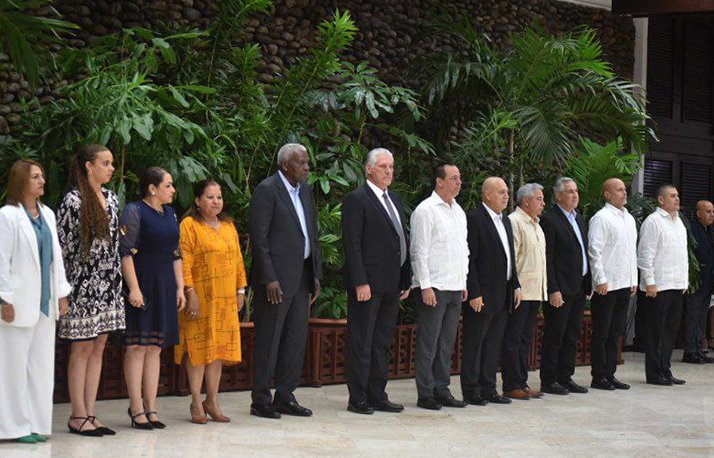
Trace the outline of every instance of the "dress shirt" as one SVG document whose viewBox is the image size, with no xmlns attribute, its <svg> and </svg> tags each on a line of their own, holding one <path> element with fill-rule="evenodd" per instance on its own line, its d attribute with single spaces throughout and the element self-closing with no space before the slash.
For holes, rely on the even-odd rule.
<svg viewBox="0 0 714 458">
<path fill-rule="evenodd" d="M 383 197 L 385 193 L 391 204 L 393 208 L 396 209 L 392 200 L 389 196 L 388 190 L 382 190 L 369 180 L 366 180 L 369 188 L 374 192 L 380 202 L 387 213 L 390 214 L 390 212 L 386 205 Z M 398 211 L 393 211 L 396 217 L 401 225 L 401 220 Z"/>
<path fill-rule="evenodd" d="M 305 244 L 304 245 L 304 259 L 307 259 L 311 255 L 309 235 L 306 224 L 306 219 L 303 206 L 300 197 L 300 184 L 294 187 L 290 183 L 281 171 L 279 171 L 279 175 L 283 182 L 293 203 L 294 207 L 299 219 L 300 224 L 304 237 Z"/>
<path fill-rule="evenodd" d="M 574 231 L 579 243 L 581 247 L 582 257 L 582 265 L 583 267 L 582 276 L 586 276 L 588 266 L 585 246 L 581 232 L 576 219 L 577 212 L 574 210 L 569 213 L 565 210 L 558 204 L 558 208 L 563 212 Z"/>
<path fill-rule="evenodd" d="M 544 234 L 539 222 L 539 218 L 533 218 L 517 206 L 515 211 L 509 215 L 513 230 L 516 269 L 521 287 L 521 300 L 526 301 L 544 301 L 548 299 L 547 286 L 546 243 Z"/>
<path fill-rule="evenodd" d="M 503 247 L 505 254 L 506 254 L 507 264 L 506 280 L 509 281 L 512 275 L 512 263 L 508 238 L 502 219 L 503 217 L 502 213 L 496 213 L 489 207 L 484 203 L 482 204 L 493 221 L 497 231 Z"/>
<path fill-rule="evenodd" d="M 600 284 L 607 283 L 608 292 L 637 285 L 637 232 L 635 220 L 624 207 L 622 211 L 611 204 L 607 203 L 590 219 L 588 235 L 589 240 L 588 249 L 592 278 L 592 285 L 594 290 Z"/>
<path fill-rule="evenodd" d="M 647 217 L 641 226 L 638 250 L 638 266 L 641 272 L 640 289 L 645 290 L 647 285 L 656 285 L 658 291 L 675 290 L 685 290 L 688 286 L 688 263 L 687 232 L 678 214 L 673 218 L 663 208 L 658 208 Z"/>
<path fill-rule="evenodd" d="M 468 270 L 469 254 L 467 239 L 467 225 L 466 214 L 454 199 L 450 205 L 444 201 L 436 192 L 432 192 L 431 196 L 420 203 L 411 215 L 411 239 L 410 250 L 413 275 L 412 287 L 418 287 L 422 289 L 435 288 L 445 291 L 460 291 L 465 289 Z"/>
</svg>

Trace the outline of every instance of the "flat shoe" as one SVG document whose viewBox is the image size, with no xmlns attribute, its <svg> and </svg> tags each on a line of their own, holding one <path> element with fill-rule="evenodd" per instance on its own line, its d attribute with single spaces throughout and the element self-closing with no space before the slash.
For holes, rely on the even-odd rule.
<svg viewBox="0 0 714 458">
<path fill-rule="evenodd" d="M 100 427 L 95 426 L 95 430 L 96 430 L 102 433 L 102 435 L 112 435 L 110 436 L 116 435 L 116 431 L 104 426 L 100 426 Z M 96 420 L 96 416 L 88 416 L 89 419 L 93 426 Z"/>
</svg>

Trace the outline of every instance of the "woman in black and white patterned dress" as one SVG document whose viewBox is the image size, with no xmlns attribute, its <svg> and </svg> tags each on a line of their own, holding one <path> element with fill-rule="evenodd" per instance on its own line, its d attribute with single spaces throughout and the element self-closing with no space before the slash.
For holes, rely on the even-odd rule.
<svg viewBox="0 0 714 458">
<path fill-rule="evenodd" d="M 74 188 L 65 195 L 58 210 L 58 232 L 69 281 L 73 286 L 68 314 L 60 320 L 58 334 L 60 338 L 72 341 L 68 369 L 68 381 L 72 412 L 68 425 L 71 432 L 87 436 L 114 435 L 113 431 L 102 424 L 96 417 L 95 403 L 101 372 L 103 355 L 108 333 L 125 328 L 125 311 L 121 289 L 122 283 L 118 228 L 119 203 L 116 194 L 102 186 L 111 180 L 114 169 L 112 153 L 102 145 L 84 145 L 73 160 L 70 179 Z"/>
</svg>

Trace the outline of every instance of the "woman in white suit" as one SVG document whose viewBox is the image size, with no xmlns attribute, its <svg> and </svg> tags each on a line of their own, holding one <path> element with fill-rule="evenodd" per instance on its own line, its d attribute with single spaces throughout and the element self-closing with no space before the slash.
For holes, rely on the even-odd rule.
<svg viewBox="0 0 714 458">
<path fill-rule="evenodd" d="M 68 310 L 67 296 L 72 289 L 66 278 L 56 228 L 55 216 L 51 210 L 38 201 L 44 193 L 44 172 L 40 164 L 27 160 L 20 160 L 13 165 L 9 174 L 7 204 L 0 209 L 0 304 L 0 440 L 12 439 L 25 443 L 43 442 L 51 432 L 52 414 L 52 398 L 54 379 L 54 348 L 56 320 Z"/>
</svg>

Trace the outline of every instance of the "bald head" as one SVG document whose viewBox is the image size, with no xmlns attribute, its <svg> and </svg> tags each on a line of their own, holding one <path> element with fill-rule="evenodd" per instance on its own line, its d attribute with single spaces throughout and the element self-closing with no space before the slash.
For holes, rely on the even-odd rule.
<svg viewBox="0 0 714 458">
<path fill-rule="evenodd" d="M 508 194 L 508 187 L 503 179 L 499 177 L 489 177 L 484 182 L 482 186 L 482 197 L 483 203 L 496 213 L 500 213 L 507 207 L 509 195 Z"/>
<path fill-rule="evenodd" d="M 704 227 L 708 227 L 714 223 L 714 205 L 712 202 L 705 200 L 699 200 L 696 205 L 696 215 L 698 220 Z"/>
<path fill-rule="evenodd" d="M 617 178 L 610 178 L 603 183 L 603 194 L 605 201 L 619 209 L 623 209 L 627 201 L 627 188 L 623 181 Z"/>
</svg>

